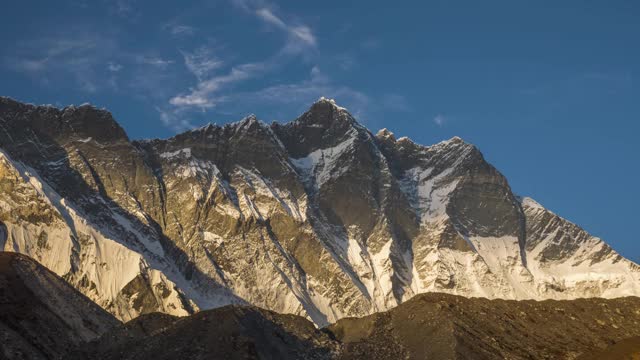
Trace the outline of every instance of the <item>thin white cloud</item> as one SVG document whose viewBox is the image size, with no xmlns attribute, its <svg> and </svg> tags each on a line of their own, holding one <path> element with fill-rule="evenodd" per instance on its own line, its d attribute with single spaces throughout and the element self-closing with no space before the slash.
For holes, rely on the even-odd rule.
<svg viewBox="0 0 640 360">
<path fill-rule="evenodd" d="M 177 132 L 185 131 L 194 127 L 194 125 L 187 119 L 181 115 L 180 111 L 172 110 L 174 111 L 169 111 L 156 107 L 156 111 L 158 111 L 161 122 L 167 127 Z"/>
<path fill-rule="evenodd" d="M 447 119 L 444 115 L 440 114 L 438 114 L 433 118 L 433 122 L 440 127 L 444 126 L 447 120 Z"/>
<path fill-rule="evenodd" d="M 227 91 L 226 88 L 238 82 L 249 79 L 264 71 L 262 65 L 247 64 L 233 68 L 228 74 L 213 77 L 207 81 L 199 84 L 197 88 L 188 93 L 171 98 L 168 105 L 157 109 L 163 124 L 175 131 L 182 131 L 193 127 L 187 119 L 192 115 L 194 110 L 202 111 L 213 108 L 222 113 L 241 113 L 247 111 L 247 103 L 251 107 L 258 107 L 274 110 L 269 112 L 265 116 L 278 117 L 290 116 L 292 112 L 304 111 L 308 106 L 322 96 L 334 98 L 342 105 L 348 108 L 353 115 L 361 119 L 366 117 L 368 110 L 372 105 L 370 98 L 363 93 L 346 86 L 334 83 L 331 78 L 322 72 L 318 66 L 314 66 L 310 69 L 308 78 L 302 81 L 268 86 L 253 91 Z"/>
<path fill-rule="evenodd" d="M 263 20 L 268 23 L 285 30 L 287 29 L 287 25 L 278 17 L 270 10 L 266 8 L 262 8 L 255 11 L 256 15 Z"/>
<path fill-rule="evenodd" d="M 318 84 L 321 83 L 327 83 L 330 81 L 329 77 L 320 70 L 319 66 L 315 65 L 316 66 L 313 66 L 310 72 L 310 76 L 311 82 Z"/>
<path fill-rule="evenodd" d="M 84 59 L 88 56 L 90 51 L 96 47 L 95 39 L 86 38 L 76 39 L 56 38 L 48 38 L 29 43 L 16 50 L 23 55 L 5 59 L 5 63 L 15 70 L 26 72 L 39 72 L 72 62 Z"/>
<path fill-rule="evenodd" d="M 2 61 L 6 67 L 14 71 L 23 73 L 44 85 L 49 85 L 60 80 L 74 79 L 77 87 L 87 92 L 94 92 L 98 90 L 97 64 L 105 53 L 113 48 L 113 44 L 109 41 L 105 41 L 103 47 L 98 47 L 99 39 L 89 34 L 84 34 L 80 36 L 75 35 L 67 37 L 50 37 L 22 43 L 19 47 L 14 49 L 14 56 L 2 58 Z M 101 72 L 106 64 L 102 63 Z"/>
<path fill-rule="evenodd" d="M 323 73 L 317 65 L 310 70 L 309 78 L 301 81 L 269 86 L 253 91 L 239 92 L 227 95 L 220 104 L 225 110 L 246 111 L 246 104 L 275 109 L 278 116 L 291 116 L 290 111 L 302 111 L 319 98 L 323 96 L 337 99 L 338 103 L 348 108 L 355 117 L 364 117 L 371 104 L 370 98 L 363 93 L 346 86 L 334 83 L 327 75 Z M 284 113 L 276 109 L 287 109 Z M 233 109 L 234 106 L 239 108 Z"/>
<path fill-rule="evenodd" d="M 316 44 L 316 38 L 310 28 L 305 25 L 290 25 L 286 23 L 279 17 L 275 15 L 271 9 L 265 7 L 256 10 L 255 12 L 258 17 L 267 23 L 287 32 L 291 36 L 309 46 L 314 47 Z"/>
<path fill-rule="evenodd" d="M 168 31 L 174 36 L 189 36 L 194 34 L 195 32 L 195 28 L 191 26 L 185 25 L 179 25 L 175 24 L 173 25 L 167 26 Z"/>
<path fill-rule="evenodd" d="M 228 74 L 212 77 L 206 80 L 199 82 L 196 88 L 191 90 L 189 94 L 180 95 L 172 97 L 169 102 L 172 105 L 180 107 L 195 107 L 203 109 L 210 108 L 216 106 L 217 100 L 216 92 L 224 85 L 228 85 L 251 78 L 257 73 L 263 70 L 263 65 L 258 63 L 250 63 L 233 67 Z"/>
<path fill-rule="evenodd" d="M 193 52 L 182 51 L 185 65 L 190 72 L 196 76 L 199 81 L 210 75 L 212 71 L 217 69 L 224 65 L 223 61 L 213 55 L 213 51 L 209 48 L 204 46 L 197 49 Z"/>
<path fill-rule="evenodd" d="M 305 43 L 310 46 L 316 46 L 316 38 L 311 29 L 311 28 L 305 25 L 299 25 L 297 26 L 293 26 L 288 29 L 290 33 Z"/>
<path fill-rule="evenodd" d="M 253 14 L 267 25 L 272 26 L 284 32 L 287 36 L 287 42 L 283 51 L 291 53 L 298 53 L 305 50 L 317 48 L 317 39 L 310 27 L 304 24 L 289 21 L 276 14 L 275 6 L 268 2 L 263 0 L 232 0 L 233 4 L 247 12 Z"/>
<path fill-rule="evenodd" d="M 111 72 L 119 72 L 123 67 L 121 64 L 110 62 L 107 67 L 107 69 Z"/>
<path fill-rule="evenodd" d="M 139 64 L 149 65 L 158 67 L 163 69 L 176 62 L 173 60 L 168 60 L 157 57 L 153 57 L 137 55 L 135 58 L 136 62 Z"/>
<path fill-rule="evenodd" d="M 49 59 L 47 58 L 38 59 L 18 58 L 12 58 L 6 60 L 7 65 L 14 70 L 19 72 L 23 72 L 32 74 L 35 73 L 40 72 L 46 69 L 48 64 Z"/>
<path fill-rule="evenodd" d="M 198 108 L 202 110 L 213 108 L 220 102 L 221 97 L 219 93 L 222 88 L 266 74 L 282 67 L 291 59 L 304 53 L 304 50 L 316 48 L 316 39 L 312 31 L 308 26 L 301 24 L 291 24 L 275 13 L 271 4 L 261 0 L 233 0 L 233 3 L 244 11 L 255 16 L 260 19 L 266 24 L 282 31 L 287 35 L 287 40 L 283 48 L 272 56 L 261 62 L 248 63 L 234 66 L 225 75 L 213 75 L 212 73 L 224 65 L 224 61 L 213 55 L 212 51 L 205 47 L 199 49 L 192 53 L 182 52 L 186 68 L 195 75 L 198 81 L 195 87 L 190 88 L 188 92 L 184 92 L 170 98 L 169 104 L 176 107 L 185 108 Z"/>
</svg>

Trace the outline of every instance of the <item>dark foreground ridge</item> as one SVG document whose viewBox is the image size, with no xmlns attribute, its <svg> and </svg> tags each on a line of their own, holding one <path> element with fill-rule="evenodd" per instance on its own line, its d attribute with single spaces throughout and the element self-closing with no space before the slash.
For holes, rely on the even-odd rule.
<svg viewBox="0 0 640 360">
<path fill-rule="evenodd" d="M 65 281 L 30 258 L 17 253 L 0 252 L 0 359 L 54 359 L 63 358 L 81 344 L 97 337 L 120 324 L 115 318 L 76 290 Z"/>
<path fill-rule="evenodd" d="M 341 358 L 348 359 L 362 358 L 375 359 L 405 358 L 412 359 L 572 359 L 577 356 L 599 350 L 640 333 L 640 298 L 631 297 L 608 300 L 594 298 L 565 301 L 529 301 L 491 300 L 479 298 L 467 298 L 445 294 L 433 293 L 420 295 L 390 311 L 356 319 L 343 319 L 328 328 L 344 346 Z"/>
<path fill-rule="evenodd" d="M 205 311 L 186 317 L 178 317 L 157 313 L 144 315 L 119 326 L 117 320 L 84 297 L 58 277 L 28 257 L 12 253 L 0 253 L 0 355 L 8 359 L 355 359 L 588 359 L 629 358 L 640 350 L 640 298 L 529 301 L 490 300 L 435 293 L 419 295 L 392 310 L 360 318 L 346 318 L 324 329 L 316 329 L 312 323 L 302 317 L 282 314 L 247 306 L 231 306 Z"/>
</svg>

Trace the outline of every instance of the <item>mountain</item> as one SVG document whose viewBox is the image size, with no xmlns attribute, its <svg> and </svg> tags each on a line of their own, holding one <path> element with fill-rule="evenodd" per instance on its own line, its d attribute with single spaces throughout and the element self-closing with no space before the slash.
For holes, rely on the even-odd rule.
<svg viewBox="0 0 640 360">
<path fill-rule="evenodd" d="M 156 311 L 181 316 L 230 304 L 252 305 L 278 312 L 302 315 L 321 327 L 345 317 L 362 316 L 390 309 L 424 292 L 442 292 L 472 297 L 511 299 L 565 299 L 640 295 L 640 267 L 616 253 L 606 243 L 542 207 L 532 199 L 514 195 L 505 177 L 487 162 L 476 147 L 458 138 L 425 147 L 381 129 L 375 136 L 332 100 L 320 99 L 307 112 L 287 124 L 265 124 L 253 116 L 224 126 L 210 125 L 163 140 L 131 141 L 108 111 L 87 105 L 58 108 L 25 104 L 0 97 L 0 248 L 32 256 L 123 322 Z"/>
<path fill-rule="evenodd" d="M 111 315 L 85 297 L 62 279 L 33 260 L 21 254 L 0 252 L 0 359 L 59 359 L 68 358 L 76 348 L 85 342 L 92 340 L 119 325 L 118 321 Z"/>
<path fill-rule="evenodd" d="M 250 307 L 232 305 L 180 318 L 162 314 L 143 315 L 87 345 L 89 358 L 138 360 L 143 359 L 303 359 L 483 359 L 574 359 L 580 356 L 588 358 L 595 354 L 606 355 L 595 359 L 618 359 L 620 354 L 633 354 L 640 331 L 640 298 L 634 297 L 611 299 L 582 299 L 566 301 L 522 301 L 469 298 L 439 293 L 428 293 L 418 295 L 388 312 L 378 313 L 361 318 L 345 318 L 322 330 L 316 329 L 312 323 L 298 316 L 279 314 Z"/>
<path fill-rule="evenodd" d="M 619 352 L 637 350 L 640 315 L 640 298 L 629 297 L 606 300 L 595 298 L 558 301 L 554 300 L 536 301 L 491 300 L 480 298 L 467 298 L 439 293 L 430 293 L 419 295 L 387 312 L 374 314 L 361 318 L 344 318 L 327 328 L 343 345 L 339 359 L 399 359 L 574 359 L 579 356 L 589 357 L 603 350 L 603 355 L 612 350 L 611 345 L 615 344 Z M 594 359 L 619 359 L 615 357 L 602 356 Z"/>
<path fill-rule="evenodd" d="M 231 305 L 220 308 L 202 311 L 189 317 L 178 317 L 157 313 L 143 315 L 127 323 L 118 329 L 85 346 L 88 359 L 97 358 L 106 360 L 185 359 L 195 360 L 205 359 L 333 359 L 339 354 L 340 344 L 331 338 L 329 334 L 316 329 L 313 323 L 299 316 L 287 314 L 281 314 L 246 306 Z"/>
</svg>

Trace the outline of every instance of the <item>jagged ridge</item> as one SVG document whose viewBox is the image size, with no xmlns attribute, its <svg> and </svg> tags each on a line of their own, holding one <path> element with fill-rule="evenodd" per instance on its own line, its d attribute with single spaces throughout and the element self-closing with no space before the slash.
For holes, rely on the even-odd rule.
<svg viewBox="0 0 640 360">
<path fill-rule="evenodd" d="M 88 106 L 60 109 L 31 106 L 0 98 L 0 220 L 5 225 L 2 248 L 28 254 L 70 281 L 76 288 L 124 321 L 154 310 L 180 315 L 227 304 L 252 304 L 272 310 L 306 316 L 321 326 L 346 316 L 360 316 L 391 308 L 420 293 L 435 291 L 471 296 L 516 299 L 565 299 L 590 296 L 613 297 L 640 294 L 640 269 L 601 241 L 532 202 L 515 196 L 504 178 L 474 146 L 457 137 L 432 146 L 422 146 L 385 130 L 373 135 L 333 101 L 322 98 L 297 120 L 284 124 L 265 124 L 252 116 L 225 126 L 210 125 L 163 140 L 130 141 L 108 112 Z"/>
</svg>

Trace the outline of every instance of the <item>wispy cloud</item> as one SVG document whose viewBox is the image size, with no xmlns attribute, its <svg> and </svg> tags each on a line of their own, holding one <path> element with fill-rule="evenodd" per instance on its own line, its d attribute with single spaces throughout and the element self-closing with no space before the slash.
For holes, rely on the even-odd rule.
<svg viewBox="0 0 640 360">
<path fill-rule="evenodd" d="M 44 40 L 35 41 L 25 44 L 16 51 L 21 54 L 6 60 L 8 65 L 18 71 L 33 72 L 39 72 L 63 63 L 74 61 L 74 59 L 82 59 L 88 57 L 88 52 L 96 47 L 95 39 L 87 38 L 49 38 Z"/>
<path fill-rule="evenodd" d="M 309 27 L 305 25 L 291 25 L 286 23 L 279 17 L 274 14 L 273 10 L 265 7 L 255 10 L 256 15 L 265 22 L 287 32 L 294 40 L 299 41 L 310 47 L 316 46 L 316 39 L 313 33 Z"/>
<path fill-rule="evenodd" d="M 323 96 L 334 98 L 342 105 L 346 106 L 355 117 L 366 118 L 367 109 L 371 106 L 371 100 L 366 94 L 349 87 L 335 83 L 332 79 L 321 71 L 319 67 L 314 66 L 310 71 L 307 79 L 300 81 L 268 86 L 254 91 L 245 91 L 227 95 L 221 103 L 225 110 L 238 111 L 246 111 L 246 109 L 232 107 L 246 107 L 246 104 L 272 109 L 270 116 L 290 116 L 292 111 L 302 111 L 319 98 Z M 288 109 L 280 112 L 279 109 Z"/>
<path fill-rule="evenodd" d="M 200 81 L 195 89 L 192 89 L 189 94 L 175 96 L 170 99 L 169 104 L 180 107 L 196 107 L 201 109 L 212 108 L 217 104 L 219 97 L 216 93 L 222 86 L 232 84 L 252 77 L 257 73 L 263 70 L 262 64 L 253 64 L 249 63 L 234 67 L 226 74 L 212 77 L 206 80 Z"/>
<path fill-rule="evenodd" d="M 173 60 L 169 60 L 158 57 L 140 55 L 136 55 L 135 58 L 136 62 L 139 64 L 149 65 L 158 67 L 164 69 L 176 62 Z"/>
<path fill-rule="evenodd" d="M 87 92 L 112 91 L 136 98 L 154 106 L 162 124 L 176 131 L 192 127 L 193 120 L 215 110 L 216 114 L 237 114 L 252 108 L 267 109 L 265 115 L 270 117 L 302 110 L 321 96 L 332 97 L 350 109 L 354 115 L 362 114 L 372 105 L 369 96 L 337 81 L 313 64 L 324 64 L 319 52 L 318 39 L 313 29 L 299 18 L 268 0 L 231 0 L 245 15 L 254 19 L 256 36 L 273 36 L 282 40 L 282 44 L 272 49 L 271 55 L 245 62 L 238 62 L 239 54 L 230 53 L 229 48 L 216 39 L 191 37 L 197 32 L 205 36 L 204 29 L 196 30 L 189 12 L 157 26 L 167 37 L 183 38 L 177 48 L 171 48 L 173 42 L 167 42 L 169 47 L 157 47 L 127 48 L 127 42 L 121 40 L 121 29 L 87 31 L 81 27 L 41 40 L 21 43 L 20 49 L 12 51 L 11 58 L 0 56 L 1 65 L 29 75 L 36 81 L 51 84 L 64 84 Z M 133 22 L 139 16 L 141 4 L 136 0 L 112 0 L 107 3 L 109 13 Z M 328 69 L 338 65 L 347 70 L 355 65 L 355 57 L 350 55 L 339 58 L 328 54 Z M 298 69 L 303 65 L 310 70 L 306 76 L 297 71 L 289 71 L 290 65 Z M 204 46 L 192 46 L 199 39 Z"/>
<path fill-rule="evenodd" d="M 195 28 L 187 25 L 172 24 L 170 25 L 166 25 L 165 27 L 172 35 L 177 37 L 184 36 L 189 36 L 194 35 L 195 31 Z"/>
<path fill-rule="evenodd" d="M 194 127 L 193 123 L 183 116 L 181 116 L 180 111 L 169 111 L 156 106 L 156 111 L 158 112 L 160 119 L 163 125 L 177 132 L 184 131 L 190 129 Z"/>
<path fill-rule="evenodd" d="M 276 11 L 276 7 L 272 4 L 264 0 L 232 0 L 232 3 L 243 10 L 255 16 L 266 24 L 284 32 L 287 36 L 287 42 L 281 51 L 292 53 L 299 53 L 306 50 L 314 50 L 317 46 L 317 39 L 311 27 L 303 23 L 288 20 L 283 17 L 278 15 Z"/>
<path fill-rule="evenodd" d="M 444 126 L 447 121 L 447 119 L 444 115 L 440 114 L 437 114 L 433 119 L 433 121 L 436 125 L 440 127 Z"/>
<path fill-rule="evenodd" d="M 186 92 L 180 93 L 169 100 L 170 105 L 180 108 L 194 108 L 203 111 L 214 107 L 224 99 L 228 99 L 228 95 L 221 96 L 220 91 L 237 83 L 262 76 L 284 66 L 290 58 L 295 57 L 302 53 L 304 49 L 311 49 L 317 47 L 316 39 L 311 29 L 303 24 L 291 24 L 275 13 L 272 5 L 264 1 L 242 0 L 233 0 L 233 3 L 247 13 L 260 19 L 266 24 L 284 32 L 287 37 L 285 45 L 272 56 L 262 61 L 241 64 L 233 66 L 225 74 L 214 74 L 214 71 L 219 70 L 226 63 L 215 56 L 209 48 L 202 47 L 193 52 L 182 51 L 186 68 L 197 77 L 197 84 Z"/>
<path fill-rule="evenodd" d="M 77 86 L 88 92 L 94 92 L 98 89 L 97 60 L 105 56 L 107 51 L 112 50 L 112 43 L 106 40 L 98 47 L 99 39 L 87 33 L 81 36 L 57 37 L 50 37 L 24 43 L 14 51 L 15 55 L 2 59 L 5 66 L 15 71 L 23 73 L 44 84 L 50 84 L 53 79 L 65 78 L 70 77 L 75 80 Z"/>
<path fill-rule="evenodd" d="M 107 68 L 110 72 L 119 72 L 123 67 L 122 65 L 117 63 L 109 62 Z"/>
<path fill-rule="evenodd" d="M 139 53 L 133 52 L 122 47 L 118 39 L 118 33 L 81 31 L 74 29 L 46 37 L 23 42 L 12 50 L 13 54 L 7 57 L 0 57 L 0 65 L 13 71 L 22 73 L 43 86 L 69 87 L 73 89 L 92 93 L 104 90 L 118 91 L 123 90 L 141 90 L 132 96 L 140 97 L 143 92 L 151 98 L 170 89 L 173 94 L 176 90 L 172 87 L 176 82 L 167 80 L 168 67 L 176 62 L 167 58 L 156 56 L 153 49 L 140 49 Z M 165 102 L 168 95 L 164 95 Z"/>
<path fill-rule="evenodd" d="M 225 63 L 213 54 L 213 50 L 205 46 L 203 46 L 192 52 L 183 51 L 181 52 L 183 56 L 185 65 L 190 72 L 195 75 L 198 80 L 201 80 L 210 75 L 211 75 L 212 71 L 217 69 L 223 66 Z"/>
<path fill-rule="evenodd" d="M 282 29 L 287 30 L 287 25 L 280 18 L 275 15 L 274 15 L 272 11 L 266 8 L 261 8 L 255 11 L 255 12 L 257 16 L 266 22 L 276 26 Z"/>
</svg>

